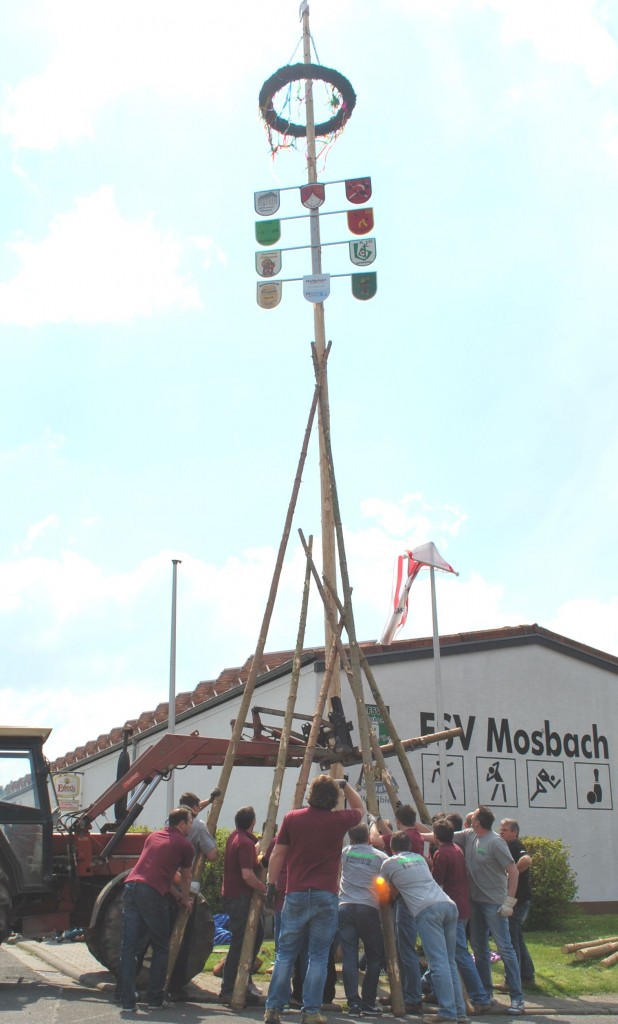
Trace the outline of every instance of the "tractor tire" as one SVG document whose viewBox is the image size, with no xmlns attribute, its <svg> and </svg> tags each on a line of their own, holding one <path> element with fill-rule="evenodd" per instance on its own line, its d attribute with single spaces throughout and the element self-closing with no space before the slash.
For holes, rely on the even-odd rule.
<svg viewBox="0 0 618 1024">
<path fill-rule="evenodd" d="M 114 975 L 118 975 L 122 930 L 122 899 L 124 878 L 113 880 L 101 893 L 95 906 L 86 938 L 88 949 L 95 958 Z M 174 979 L 178 986 L 187 984 L 193 977 L 201 972 L 214 947 L 215 924 L 205 899 L 199 893 L 194 914 L 193 927 L 181 949 L 179 957 L 180 979 L 177 973 Z M 144 956 L 143 967 L 137 979 L 137 989 L 146 989 L 151 952 L 149 947 Z"/>
<path fill-rule="evenodd" d="M 0 943 L 4 942 L 12 932 L 12 903 L 8 880 L 4 871 L 0 870 Z"/>
</svg>

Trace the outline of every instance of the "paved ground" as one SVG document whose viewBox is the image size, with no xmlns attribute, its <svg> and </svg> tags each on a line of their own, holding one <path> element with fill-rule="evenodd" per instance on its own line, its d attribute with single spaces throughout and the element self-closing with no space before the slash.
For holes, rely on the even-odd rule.
<svg viewBox="0 0 618 1024">
<path fill-rule="evenodd" d="M 37 942 L 24 941 L 8 948 L 20 957 L 36 957 L 54 971 L 86 987 L 109 993 L 113 991 L 115 980 L 90 953 L 84 942 L 65 942 L 60 944 L 50 941 Z M 618 1015 L 618 996 L 591 996 L 559 999 L 526 993 L 526 1006 L 527 1016 L 550 1015 L 573 1016 L 586 1015 Z M 209 1003 L 216 1002 L 221 982 L 211 974 L 203 973 L 190 984 L 190 1001 Z M 269 980 L 260 976 L 255 980 L 266 993 Z M 508 996 L 498 996 L 505 1006 L 505 1012 L 508 1004 Z M 338 985 L 338 995 L 344 1003 L 343 991 Z"/>
</svg>

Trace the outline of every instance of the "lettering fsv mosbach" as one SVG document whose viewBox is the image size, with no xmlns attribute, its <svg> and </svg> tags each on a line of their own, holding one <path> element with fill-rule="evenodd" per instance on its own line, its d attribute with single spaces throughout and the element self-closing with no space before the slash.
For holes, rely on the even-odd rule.
<svg viewBox="0 0 618 1024">
<path fill-rule="evenodd" d="M 588 733 L 560 732 L 552 727 L 550 720 L 544 719 L 543 727 L 530 731 L 520 728 L 514 730 L 508 718 L 488 717 L 486 728 L 486 749 L 488 753 L 533 755 L 539 757 L 555 757 L 582 758 L 609 761 L 609 746 L 607 738 L 599 732 L 597 724 L 593 722 Z M 474 714 L 465 718 L 457 714 L 444 714 L 445 728 L 461 727 L 463 732 L 462 736 L 447 741 L 446 748 L 451 750 L 455 743 L 461 743 L 463 750 L 468 751 L 474 733 L 479 731 L 480 724 Z M 436 717 L 434 712 L 420 712 L 421 735 L 426 735 L 436 731 Z"/>
</svg>

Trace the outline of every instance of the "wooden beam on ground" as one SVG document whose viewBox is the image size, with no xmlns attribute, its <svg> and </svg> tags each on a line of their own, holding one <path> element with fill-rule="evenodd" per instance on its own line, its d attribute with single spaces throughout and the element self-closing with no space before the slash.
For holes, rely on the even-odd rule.
<svg viewBox="0 0 618 1024">
<path fill-rule="evenodd" d="M 618 942 L 607 942 L 597 945 L 593 945 L 577 950 L 575 954 L 577 960 L 581 961 L 585 961 L 593 959 L 600 959 L 604 956 L 618 951 Z"/>
<path fill-rule="evenodd" d="M 595 946 L 611 942 L 618 942 L 618 936 L 612 936 L 614 937 L 600 938 L 593 940 L 589 940 L 566 944 L 561 947 L 561 952 L 565 954 L 574 953 L 581 949 Z"/>
</svg>

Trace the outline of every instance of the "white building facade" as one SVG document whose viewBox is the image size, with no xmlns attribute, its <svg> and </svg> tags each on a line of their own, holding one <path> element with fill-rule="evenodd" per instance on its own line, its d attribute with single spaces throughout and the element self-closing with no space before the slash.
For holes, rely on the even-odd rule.
<svg viewBox="0 0 618 1024">
<path fill-rule="evenodd" d="M 618 883 L 615 851 L 618 846 L 618 818 L 614 811 L 618 704 L 618 658 L 584 646 L 534 625 L 441 637 L 441 670 L 445 727 L 461 726 L 464 734 L 446 743 L 445 803 L 463 815 L 481 803 L 490 806 L 498 821 L 507 816 L 519 820 L 522 834 L 560 838 L 570 847 L 571 864 L 577 875 L 580 902 L 606 910 L 618 910 Z M 401 739 L 429 734 L 437 728 L 433 653 L 430 639 L 397 642 L 389 647 L 362 644 L 383 697 Z M 241 684 L 194 706 L 177 717 L 176 732 L 228 737 L 243 694 Z M 232 827 L 236 808 L 252 803 L 259 823 L 265 816 L 272 783 L 272 769 L 234 768 L 219 822 Z M 77 761 L 68 756 L 53 764 L 54 771 L 79 771 L 82 779 L 82 807 L 94 801 L 116 778 L 118 743 Z M 443 807 L 441 768 L 438 746 L 431 745 L 407 755 L 430 814 Z M 259 676 L 252 704 L 285 710 L 291 666 L 289 661 Z M 323 651 L 305 652 L 296 710 L 311 716 L 324 673 Z M 189 766 L 173 774 L 176 799 L 186 789 L 205 797 L 218 784 L 218 770 Z M 154 829 L 164 822 L 167 805 L 166 784 L 161 783 L 139 820 Z M 167 730 L 164 720 L 132 738 L 132 760 Z M 353 722 L 353 740 L 358 743 L 358 727 L 347 679 L 342 675 L 342 698 L 347 717 Z M 280 817 L 290 807 L 298 770 L 288 770 L 282 793 Z M 403 802 L 411 801 L 399 762 L 394 757 L 388 762 Z M 378 720 L 372 694 L 364 679 L 365 698 L 373 724 L 383 743 L 389 740 Z M 353 786 L 359 783 L 359 767 L 345 769 Z"/>
</svg>

